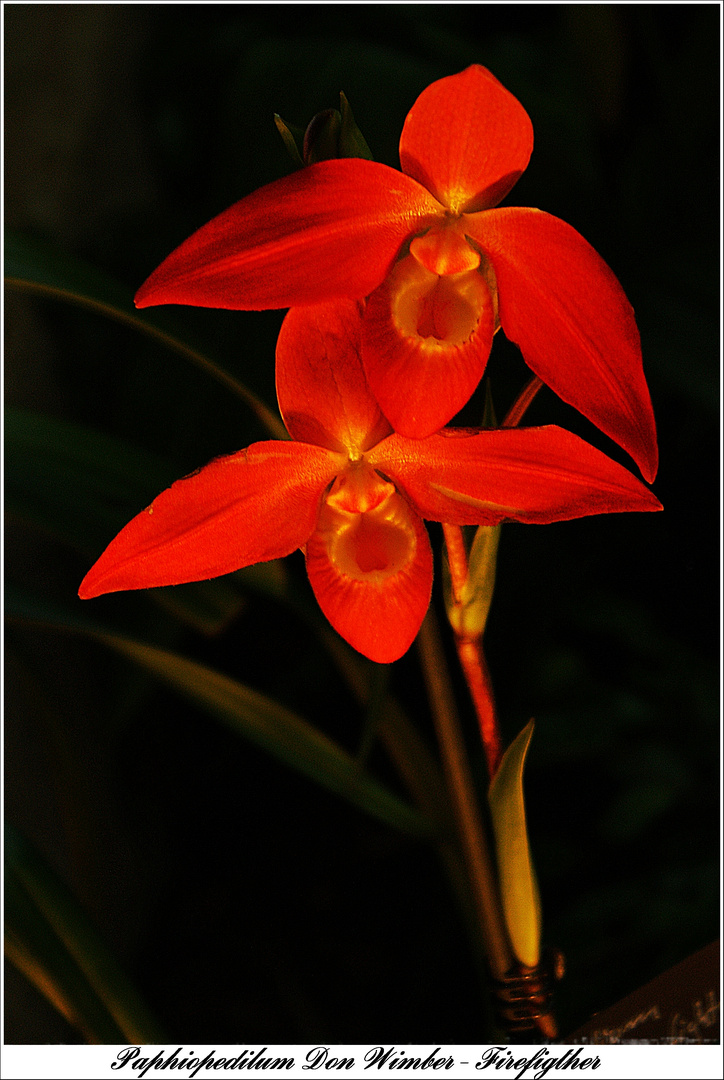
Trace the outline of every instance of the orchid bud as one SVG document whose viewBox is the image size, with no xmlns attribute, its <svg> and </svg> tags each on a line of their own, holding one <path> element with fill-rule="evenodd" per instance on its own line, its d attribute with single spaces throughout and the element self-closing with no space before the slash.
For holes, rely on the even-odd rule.
<svg viewBox="0 0 724 1080">
<path fill-rule="evenodd" d="M 275 113 L 275 123 L 296 166 L 308 165 L 324 160 L 346 157 L 354 157 L 372 160 L 372 156 L 365 139 L 355 122 L 351 109 L 344 93 L 340 92 L 340 110 L 330 108 L 320 112 L 313 117 L 303 135 L 300 129 L 286 123 Z"/>
<path fill-rule="evenodd" d="M 340 157 L 339 145 L 342 123 L 342 117 L 338 110 L 330 108 L 316 114 L 310 122 L 304 134 L 303 147 L 303 159 L 306 166 L 322 160 Z"/>
<path fill-rule="evenodd" d="M 355 122 L 351 109 L 344 93 L 340 91 L 340 110 L 328 109 L 317 114 L 309 124 L 304 136 L 303 153 L 304 163 L 308 165 L 321 160 L 344 157 L 356 157 L 371 160 L 372 156 L 365 139 Z"/>
</svg>

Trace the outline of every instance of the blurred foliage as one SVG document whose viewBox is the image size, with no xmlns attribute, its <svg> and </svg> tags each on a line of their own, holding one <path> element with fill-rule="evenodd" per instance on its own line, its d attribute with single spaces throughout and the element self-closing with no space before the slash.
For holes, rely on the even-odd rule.
<svg viewBox="0 0 724 1080">
<path fill-rule="evenodd" d="M 580 230 L 615 269 L 637 312 L 661 440 L 661 470 L 655 486 L 666 512 L 503 530 L 486 647 L 508 739 L 534 714 L 537 722 L 526 771 L 528 819 L 543 905 L 543 937 L 567 955 L 568 972 L 559 992 L 564 1033 L 714 938 L 718 928 L 718 589 L 718 7 L 705 5 L 14 5 L 6 10 L 6 223 L 126 284 L 128 298 L 171 249 L 214 214 L 292 167 L 273 120 L 275 112 L 299 128 L 345 93 L 375 159 L 395 165 L 401 124 L 416 95 L 432 80 L 480 61 L 520 98 L 534 122 L 536 145 L 530 167 L 506 201 L 555 212 Z M 368 816 L 276 762 L 130 664 L 86 639 L 13 623 L 6 638 L 7 812 L 71 888 L 173 1038 L 203 1042 L 480 1042 L 480 989 L 461 915 L 431 847 Z M 6 571 L 21 589 L 78 615 L 77 586 L 95 554 L 165 481 L 266 435 L 251 412 L 221 382 L 137 330 L 53 299 L 7 292 L 6 396 L 22 409 L 9 423 Z M 195 623 L 142 594 L 93 600 L 92 617 L 111 628 L 192 658 L 310 718 L 351 757 L 364 747 L 365 768 L 401 796 L 403 784 L 376 736 L 375 721 L 304 614 L 311 599 L 300 556 L 292 556 L 281 571 L 303 604 L 289 604 L 286 585 L 224 582 L 213 610 L 230 613 Z M 180 339 L 203 343 L 229 374 L 274 408 L 273 349 L 282 314 L 173 309 L 168 314 Z M 75 1041 L 78 1033 L 55 1023 L 12 982 L 7 985 L 7 1042 Z M 489 367 L 497 414 L 503 416 L 526 376 L 518 351 L 498 335 Z M 393 667 L 389 688 L 429 741 L 432 737 L 414 651 Z M 544 388 L 526 422 L 563 424 L 622 461 L 625 456 Z M 112 482 L 117 451 L 135 462 L 147 491 Z M 461 418 L 474 424 L 484 412 L 481 390 Z M 106 518 L 86 513 L 106 492 Z M 472 748 L 476 735 L 470 711 L 464 714 Z"/>
</svg>

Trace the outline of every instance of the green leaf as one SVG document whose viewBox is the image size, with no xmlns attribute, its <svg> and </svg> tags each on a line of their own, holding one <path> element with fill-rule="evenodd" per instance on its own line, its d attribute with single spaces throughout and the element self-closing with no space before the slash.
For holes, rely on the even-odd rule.
<svg viewBox="0 0 724 1080">
<path fill-rule="evenodd" d="M 383 700 L 375 703 L 374 698 L 378 691 L 379 667 L 355 651 L 332 628 L 308 593 L 299 587 L 286 572 L 286 563 L 282 560 L 241 569 L 233 576 L 244 589 L 282 601 L 292 609 L 313 631 L 335 664 L 352 693 L 362 706 L 376 713 L 375 732 L 385 747 L 410 793 L 425 816 L 433 823 L 436 835 L 447 840 L 456 833 L 443 776 L 437 760 L 423 737 L 392 694 L 386 693 Z"/>
<path fill-rule="evenodd" d="M 303 144 L 304 134 L 304 130 L 294 125 L 287 124 L 279 115 L 275 113 L 274 118 L 275 124 L 281 136 L 287 150 L 295 166 L 299 168 L 304 166 L 304 162 L 301 155 L 300 149 Z"/>
<path fill-rule="evenodd" d="M 34 848 L 11 826 L 5 825 L 5 949 L 10 959 L 71 1023 L 80 1029 L 88 1041 L 102 1044 L 133 1043 L 166 1043 L 167 1038 L 70 891 Z"/>
<path fill-rule="evenodd" d="M 253 411 L 259 420 L 274 438 L 288 439 L 288 433 L 281 422 L 252 391 L 224 370 L 222 365 L 197 348 L 177 337 L 174 328 L 173 317 L 162 311 L 140 313 L 133 307 L 131 290 L 96 268 L 48 245 L 7 229 L 5 237 L 5 282 L 9 287 L 38 293 L 88 308 L 134 327 L 189 359 L 241 398 Z"/>
<path fill-rule="evenodd" d="M 515 954 L 524 965 L 534 967 L 538 964 L 540 953 L 541 913 L 539 892 L 529 849 L 522 781 L 524 765 L 535 722 L 530 721 L 505 752 L 498 770 L 491 783 L 488 795 L 495 841 L 502 902 L 508 931 Z"/>
<path fill-rule="evenodd" d="M 175 466 L 124 441 L 81 426 L 8 406 L 5 415 L 5 494 L 8 513 L 41 529 L 88 556 L 90 564 L 126 522 L 178 477 Z M 238 615 L 245 602 L 243 594 L 228 578 L 186 584 L 172 589 L 154 590 L 147 595 L 193 628 L 208 635 L 218 634 Z"/>
<path fill-rule="evenodd" d="M 463 592 L 463 602 L 465 607 L 464 622 L 468 634 L 482 634 L 485 628 L 495 586 L 498 547 L 502 526 L 479 526 L 476 531 L 470 552 L 468 576 Z"/>
<path fill-rule="evenodd" d="M 174 465 L 117 438 L 100 433 L 84 426 L 48 417 L 28 410 L 6 407 L 5 418 L 6 497 L 8 509 L 83 551 L 97 554 L 99 545 L 106 543 L 128 519 L 177 478 L 178 471 Z"/>
<path fill-rule="evenodd" d="M 6 410 L 6 510 L 93 557 L 126 522 L 128 517 L 176 477 L 176 467 L 123 441 L 79 426 L 22 410 Z M 284 603 L 311 627 L 362 705 L 367 704 L 375 667 L 352 650 L 331 628 L 309 596 L 290 578 L 285 560 L 276 560 L 243 569 L 224 578 L 147 591 L 144 595 L 203 633 L 219 634 L 239 612 L 250 592 Z M 376 729 L 416 802 L 439 828 L 450 815 L 439 768 L 421 737 L 394 699 L 387 697 Z M 43 621 L 44 613 L 39 609 L 36 615 Z"/>
<path fill-rule="evenodd" d="M 431 822 L 366 772 L 352 756 L 311 724 L 274 700 L 219 672 L 170 651 L 110 632 L 78 616 L 71 615 L 43 601 L 6 589 L 6 609 L 8 616 L 89 635 L 130 659 L 242 735 L 271 753 L 286 764 L 379 819 L 403 831 L 427 837 L 434 831 Z"/>
<path fill-rule="evenodd" d="M 231 727 L 297 770 L 376 817 L 402 830 L 424 835 L 430 831 L 427 823 L 418 813 L 362 770 L 351 756 L 312 725 L 275 701 L 212 669 L 165 650 L 112 635 L 103 635 L 105 643 L 122 653 L 181 693 L 205 708 Z"/>
</svg>

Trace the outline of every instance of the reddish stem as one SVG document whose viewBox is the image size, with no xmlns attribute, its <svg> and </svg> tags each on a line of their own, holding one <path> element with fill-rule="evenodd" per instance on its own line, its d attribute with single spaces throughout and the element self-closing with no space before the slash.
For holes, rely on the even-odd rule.
<svg viewBox="0 0 724 1080">
<path fill-rule="evenodd" d="M 523 389 L 509 411 L 502 423 L 501 428 L 512 428 L 518 426 L 528 408 L 543 385 L 543 381 L 535 375 Z"/>
<path fill-rule="evenodd" d="M 503 752 L 501 735 L 496 711 L 490 674 L 482 647 L 481 639 L 472 640 L 455 635 L 458 654 L 478 718 L 490 778 L 492 780 L 497 772 Z"/>
<path fill-rule="evenodd" d="M 466 550 L 461 527 L 444 523 L 442 527 L 444 535 L 454 601 L 458 604 L 462 603 L 463 590 L 468 574 L 468 563 Z"/>
<path fill-rule="evenodd" d="M 480 638 L 472 638 L 455 630 L 454 637 L 460 662 L 471 696 L 478 720 L 490 778 L 495 777 L 502 755 L 502 740 L 494 700 L 492 685 Z M 461 527 L 444 523 L 442 526 L 446 545 L 453 597 L 456 604 L 462 603 L 463 590 L 468 574 L 468 562 Z"/>
</svg>

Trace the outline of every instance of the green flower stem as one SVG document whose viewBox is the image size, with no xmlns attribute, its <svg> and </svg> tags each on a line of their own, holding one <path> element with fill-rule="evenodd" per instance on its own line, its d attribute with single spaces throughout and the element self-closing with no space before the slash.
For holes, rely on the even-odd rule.
<svg viewBox="0 0 724 1080">
<path fill-rule="evenodd" d="M 430 607 L 418 635 L 418 646 L 421 654 L 422 666 L 439 742 L 448 786 L 471 883 L 482 938 L 490 969 L 495 978 L 502 978 L 514 963 L 503 916 L 495 871 L 476 801 L 448 672 L 435 615 Z"/>
</svg>

